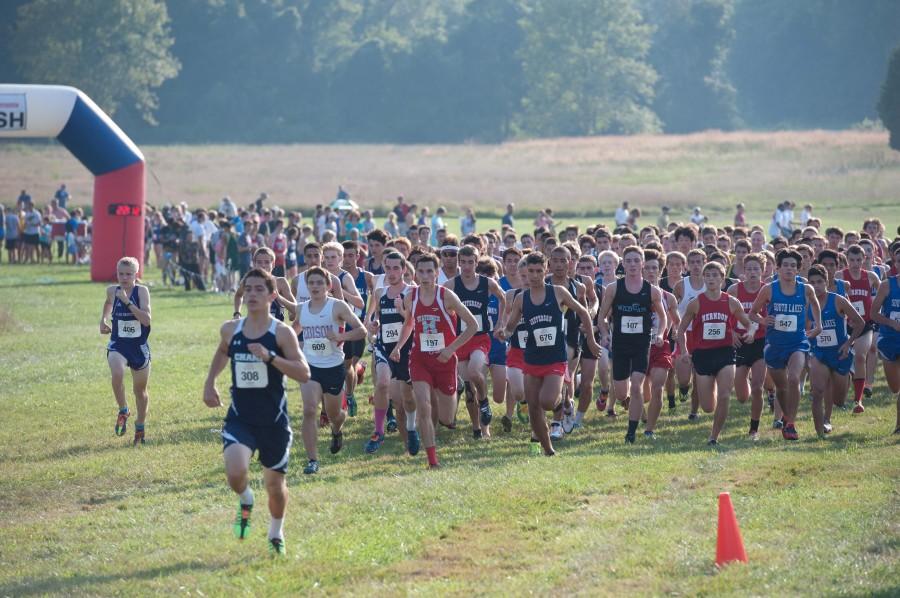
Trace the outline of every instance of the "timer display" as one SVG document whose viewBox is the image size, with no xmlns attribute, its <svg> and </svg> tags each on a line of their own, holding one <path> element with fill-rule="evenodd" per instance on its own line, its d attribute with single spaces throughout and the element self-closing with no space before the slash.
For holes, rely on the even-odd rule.
<svg viewBox="0 0 900 598">
<path fill-rule="evenodd" d="M 124 217 L 131 216 L 142 216 L 142 210 L 140 205 L 132 204 L 115 203 L 113 204 L 109 204 L 108 209 L 108 214 L 112 216 Z"/>
</svg>

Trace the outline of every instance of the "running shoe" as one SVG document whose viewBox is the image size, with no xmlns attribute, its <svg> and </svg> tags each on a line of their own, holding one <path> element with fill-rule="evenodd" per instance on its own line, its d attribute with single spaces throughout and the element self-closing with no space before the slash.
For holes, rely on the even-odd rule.
<svg viewBox="0 0 900 598">
<path fill-rule="evenodd" d="M 237 539 L 245 539 L 249 534 L 251 527 L 250 521 L 253 507 L 253 505 L 244 505 L 239 503 L 237 513 L 235 517 L 233 528 L 233 533 Z"/>
<path fill-rule="evenodd" d="M 393 406 L 389 404 L 389 406 L 386 418 L 386 423 L 385 428 L 387 433 L 393 433 L 397 432 L 398 428 L 397 420 L 394 414 Z"/>
<path fill-rule="evenodd" d="M 329 426 L 330 422 L 328 417 L 324 409 L 320 411 L 319 428 L 324 428 Z"/>
<path fill-rule="evenodd" d="M 749 433 L 749 439 L 754 442 L 759 440 L 760 436 L 758 431 L 752 431 L 750 432 Z"/>
<path fill-rule="evenodd" d="M 384 435 L 382 434 L 374 433 L 367 442 L 365 446 L 365 452 L 369 454 L 375 453 L 382 445 L 384 441 Z"/>
<path fill-rule="evenodd" d="M 634 444 L 635 442 L 635 435 L 626 433 L 625 438 L 625 443 L 628 444 Z"/>
<path fill-rule="evenodd" d="M 770 410 L 770 412 L 774 412 L 775 393 L 771 391 L 768 391 L 767 398 L 768 405 Z"/>
<path fill-rule="evenodd" d="M 609 418 L 616 418 L 617 414 L 614 409 L 608 409 L 606 412 L 606 416 Z"/>
<path fill-rule="evenodd" d="M 675 410 L 676 408 L 676 404 L 675 397 L 676 396 L 672 395 L 668 397 L 668 406 L 669 410 Z"/>
<path fill-rule="evenodd" d="M 501 419 L 501 424 L 503 429 L 505 433 L 511 432 L 512 426 L 512 420 L 508 416 L 504 414 Z"/>
<path fill-rule="evenodd" d="M 550 437 L 551 441 L 558 441 L 562 439 L 564 434 L 563 427 L 561 423 L 557 421 L 553 421 L 550 426 Z"/>
<path fill-rule="evenodd" d="M 332 433 L 332 439 L 330 449 L 331 454 L 337 454 L 342 449 L 343 443 L 343 435 L 342 431 L 337 433 Z"/>
<path fill-rule="evenodd" d="M 316 474 L 319 470 L 319 460 L 310 459 L 307 464 L 303 469 L 303 473 L 307 475 Z"/>
<path fill-rule="evenodd" d="M 833 431 L 833 427 L 830 421 L 829 420 L 825 420 L 823 427 L 824 431 L 825 434 L 829 434 Z"/>
<path fill-rule="evenodd" d="M 129 410 L 123 411 L 125 412 L 120 411 L 117 416 L 115 427 L 115 434 L 118 436 L 124 436 L 126 432 L 127 428 L 127 421 L 131 414 Z"/>
<path fill-rule="evenodd" d="M 900 426 L 898 426 L 894 431 L 892 434 L 895 435 L 900 434 Z"/>
<path fill-rule="evenodd" d="M 359 362 L 356 369 L 357 375 L 357 385 L 361 385 L 363 381 L 367 366 L 366 362 Z"/>
<path fill-rule="evenodd" d="M 473 429 L 473 437 L 475 440 L 479 440 L 483 438 L 483 434 L 481 429 L 477 429 Z"/>
<path fill-rule="evenodd" d="M 784 425 L 784 423 L 782 419 L 775 419 L 773 422 L 773 429 L 783 429 Z"/>
<path fill-rule="evenodd" d="M 597 410 L 602 412 L 607 409 L 607 406 L 609 391 L 605 391 L 601 390 L 601 392 L 596 400 L 596 404 Z"/>
<path fill-rule="evenodd" d="M 563 430 L 566 434 L 570 434 L 574 428 L 575 423 L 574 402 L 570 399 L 564 408 L 564 414 L 562 422 Z"/>
<path fill-rule="evenodd" d="M 622 404 L 623 408 L 628 409 L 630 404 L 631 396 L 627 396 L 622 400 L 619 402 Z"/>
<path fill-rule="evenodd" d="M 852 412 L 854 414 L 860 414 L 862 413 L 866 410 L 861 402 L 856 402 Z"/>
<path fill-rule="evenodd" d="M 782 429 L 782 435 L 785 440 L 790 440 L 795 441 L 799 439 L 799 435 L 793 423 L 786 423 Z"/>
<path fill-rule="evenodd" d="M 523 401 L 519 401 L 516 405 L 516 415 L 520 423 L 527 424 L 529 423 L 529 417 L 527 408 L 527 404 Z"/>
<path fill-rule="evenodd" d="M 135 430 L 134 435 L 133 446 L 144 445 L 145 443 L 145 430 L 141 429 L 142 430 Z"/>
<path fill-rule="evenodd" d="M 646 430 L 645 429 L 644 434 L 645 439 L 651 440 L 655 440 L 657 438 L 654 431 L 650 430 Z"/>
<path fill-rule="evenodd" d="M 347 408 L 349 417 L 354 417 L 357 415 L 358 405 L 356 401 L 354 396 L 349 394 L 346 396 Z"/>
<path fill-rule="evenodd" d="M 488 399 L 484 399 L 479 403 L 480 421 L 483 426 L 487 426 L 491 423 L 492 419 L 492 413 L 490 405 Z"/>
<path fill-rule="evenodd" d="M 873 393 L 873 392 L 872 388 L 867 386 L 868 387 L 864 387 L 864 397 L 867 398 L 871 398 Z"/>
<path fill-rule="evenodd" d="M 718 443 L 717 439 L 712 439 L 712 438 L 708 440 L 707 445 L 708 446 L 719 446 L 719 441 Z"/>
<path fill-rule="evenodd" d="M 283 538 L 270 538 L 268 541 L 269 553 L 275 556 L 281 557 L 286 555 L 286 550 Z"/>
<path fill-rule="evenodd" d="M 689 413 L 688 418 L 689 421 L 695 421 L 699 420 L 699 414 L 697 413 Z"/>
<path fill-rule="evenodd" d="M 410 455 L 413 456 L 417 455 L 420 449 L 420 440 L 418 432 L 415 430 L 407 430 L 407 449 Z"/>
</svg>

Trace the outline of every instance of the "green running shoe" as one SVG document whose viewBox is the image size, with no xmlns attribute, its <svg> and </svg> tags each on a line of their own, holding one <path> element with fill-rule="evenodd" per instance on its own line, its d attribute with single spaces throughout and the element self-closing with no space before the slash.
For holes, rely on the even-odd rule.
<svg viewBox="0 0 900 598">
<path fill-rule="evenodd" d="M 246 538 L 249 534 L 251 526 L 250 521 L 253 505 L 245 505 L 239 503 L 238 510 L 234 522 L 233 531 L 236 538 L 241 540 Z"/>
<path fill-rule="evenodd" d="M 268 541 L 269 549 L 269 553 L 274 556 L 281 557 L 286 556 L 286 550 L 283 538 L 270 538 Z"/>
</svg>

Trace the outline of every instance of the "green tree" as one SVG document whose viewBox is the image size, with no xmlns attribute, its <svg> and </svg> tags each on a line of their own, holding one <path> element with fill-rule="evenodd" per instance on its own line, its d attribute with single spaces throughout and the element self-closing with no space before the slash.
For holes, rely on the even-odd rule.
<svg viewBox="0 0 900 598">
<path fill-rule="evenodd" d="M 122 103 L 131 103 L 147 122 L 154 122 L 153 112 L 158 106 L 158 99 L 155 91 L 162 83 L 178 74 L 180 63 L 168 52 L 174 41 L 169 33 L 166 5 L 155 0 L 34 0 L 18 9 L 11 47 L 14 61 L 19 71 L 28 82 L 73 85 L 81 89 L 110 114 L 114 114 Z"/>
<path fill-rule="evenodd" d="M 890 58 L 886 77 L 881 88 L 881 93 L 877 108 L 879 116 L 883 123 L 890 133 L 889 143 L 891 148 L 900 151 L 900 45 L 893 50 Z"/>
<path fill-rule="evenodd" d="M 523 133 L 544 136 L 651 132 L 659 129 L 659 120 L 649 107 L 653 97 L 656 73 L 645 60 L 651 44 L 652 27 L 644 23 L 632 0 L 536 0 L 522 22 L 525 38 L 521 53 L 525 83 L 525 93 L 517 125 Z"/>
</svg>

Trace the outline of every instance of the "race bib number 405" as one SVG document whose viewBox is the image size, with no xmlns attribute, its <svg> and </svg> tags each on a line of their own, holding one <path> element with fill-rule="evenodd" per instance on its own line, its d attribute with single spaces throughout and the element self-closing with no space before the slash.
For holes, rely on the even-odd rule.
<svg viewBox="0 0 900 598">
<path fill-rule="evenodd" d="M 794 315 L 779 314 L 775 316 L 775 321 L 774 330 L 781 332 L 797 332 L 797 316 Z"/>
<path fill-rule="evenodd" d="M 250 389 L 255 388 L 265 388 L 268 384 L 268 377 L 266 364 L 260 361 L 251 361 L 249 362 L 241 361 L 235 363 L 235 372 L 236 384 L 238 388 Z"/>
<path fill-rule="evenodd" d="M 138 338 L 141 334 L 140 323 L 135 320 L 118 320 L 118 338 Z"/>
</svg>

